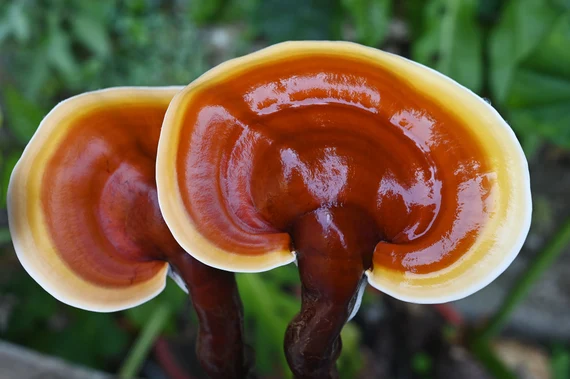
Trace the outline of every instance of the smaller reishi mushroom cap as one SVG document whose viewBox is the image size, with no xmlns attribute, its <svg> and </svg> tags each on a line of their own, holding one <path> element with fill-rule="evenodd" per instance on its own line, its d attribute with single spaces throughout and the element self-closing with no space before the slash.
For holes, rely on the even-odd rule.
<svg viewBox="0 0 570 379">
<path fill-rule="evenodd" d="M 132 307 L 151 299 L 164 289 L 169 267 L 153 243 L 163 238 L 164 246 L 176 244 L 159 214 L 147 214 L 159 208 L 152 206 L 152 191 L 156 191 L 154 175 L 156 150 L 163 117 L 170 100 L 182 87 L 117 87 L 82 94 L 61 102 L 44 118 L 12 173 L 8 193 L 8 212 L 10 229 L 16 253 L 24 268 L 46 291 L 59 300 L 73 306 L 91 311 L 110 312 Z"/>
<path fill-rule="evenodd" d="M 398 299 L 420 303 L 438 303 L 460 299 L 486 286 L 509 266 L 520 250 L 528 232 L 532 207 L 527 160 L 512 130 L 490 104 L 455 81 L 427 67 L 392 54 L 348 42 L 285 42 L 219 65 L 190 84 L 172 100 L 164 120 L 157 157 L 157 183 L 162 215 L 179 244 L 195 258 L 213 267 L 238 272 L 265 271 L 295 260 L 295 242 L 290 238 L 291 225 L 303 215 L 323 207 L 357 207 L 373 218 L 380 235 L 367 276 L 371 285 Z"/>
</svg>

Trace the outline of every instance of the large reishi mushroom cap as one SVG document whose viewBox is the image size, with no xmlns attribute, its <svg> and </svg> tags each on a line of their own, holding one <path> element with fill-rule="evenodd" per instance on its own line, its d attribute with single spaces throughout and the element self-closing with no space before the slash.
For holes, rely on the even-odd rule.
<svg viewBox="0 0 570 379">
<path fill-rule="evenodd" d="M 157 182 L 162 213 L 179 245 L 200 261 L 215 267 L 238 272 L 264 271 L 294 261 L 295 242 L 290 238 L 291 226 L 303 215 L 323 207 L 348 207 L 368 213 L 381 236 L 374 250 L 371 268 L 366 272 L 371 285 L 399 299 L 422 303 L 434 303 L 456 300 L 479 290 L 499 275 L 517 255 L 529 230 L 531 210 L 530 186 L 527 162 L 513 131 L 488 103 L 458 83 L 431 69 L 392 54 L 346 42 L 286 42 L 225 63 L 204 74 L 174 98 L 165 117 L 157 156 Z"/>
<path fill-rule="evenodd" d="M 178 248 L 160 214 L 155 214 L 158 207 L 150 203 L 156 203 L 154 167 L 160 129 L 169 102 L 182 87 L 118 87 L 78 95 L 60 103 L 45 117 L 12 173 L 8 195 L 8 211 L 11 234 L 17 255 L 26 270 L 42 287 L 59 300 L 73 306 L 89 310 L 105 312 L 126 309 L 144 302 L 160 293 L 165 285 L 168 266 L 155 243 L 160 240 L 161 247 Z"/>
</svg>

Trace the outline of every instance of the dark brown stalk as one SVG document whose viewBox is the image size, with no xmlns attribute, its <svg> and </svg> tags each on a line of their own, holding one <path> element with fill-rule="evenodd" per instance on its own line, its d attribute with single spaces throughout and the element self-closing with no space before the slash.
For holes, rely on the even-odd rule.
<svg viewBox="0 0 570 379">
<path fill-rule="evenodd" d="M 235 379 L 248 377 L 252 362 L 250 348 L 244 343 L 243 332 L 243 307 L 239 295 L 234 273 L 216 269 L 203 264 L 184 252 L 169 257 L 169 261 L 177 273 L 183 278 L 199 320 L 199 332 L 197 342 L 197 355 L 201 365 L 211 379 Z"/>
<path fill-rule="evenodd" d="M 302 287 L 302 304 L 300 312 L 287 328 L 285 339 L 285 353 L 291 369 L 296 378 L 338 378 L 335 363 L 340 354 L 342 345 L 340 333 L 355 307 L 359 290 L 364 279 L 364 271 L 370 267 L 372 253 L 379 238 L 375 224 L 371 217 L 360 209 L 352 207 L 336 207 L 332 208 L 322 208 L 304 215 L 295 222 L 291 231 L 297 254 Z"/>
</svg>

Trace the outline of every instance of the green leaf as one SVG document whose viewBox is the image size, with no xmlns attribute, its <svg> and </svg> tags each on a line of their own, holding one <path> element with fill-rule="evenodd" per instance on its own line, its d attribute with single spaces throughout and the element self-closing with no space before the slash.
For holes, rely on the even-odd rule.
<svg viewBox="0 0 570 379">
<path fill-rule="evenodd" d="M 538 106 L 546 106 L 559 103 L 563 103 L 570 100 L 570 76 L 555 76 L 547 73 L 523 67 L 520 67 L 515 74 L 515 79 L 510 88 L 507 99 L 506 104 L 509 108 L 528 108 Z"/>
<path fill-rule="evenodd" d="M 556 6 L 564 10 L 570 10 L 570 0 L 551 0 L 552 3 Z"/>
<path fill-rule="evenodd" d="M 6 208 L 6 202 L 7 192 L 11 174 L 13 170 L 21 155 L 19 151 L 18 153 L 13 153 L 7 157 L 3 163 L 2 168 L 0 179 L 0 209 Z"/>
<path fill-rule="evenodd" d="M 149 3 L 145 0 L 128 0 L 124 2 L 126 6 L 130 12 L 128 13 L 141 13 L 148 9 Z"/>
<path fill-rule="evenodd" d="M 128 344 L 128 336 L 126 331 L 120 328 L 113 314 L 103 314 L 80 310 L 75 310 L 77 315 L 72 325 L 67 331 L 70 335 L 74 336 L 78 343 L 74 344 L 75 348 L 82 345 L 87 345 L 97 353 L 98 358 L 106 358 L 118 355 L 125 350 Z"/>
<path fill-rule="evenodd" d="M 147 358 L 148 354 L 165 327 L 171 315 L 171 308 L 165 304 L 159 304 L 154 310 L 145 324 L 141 332 L 138 336 L 129 353 L 123 363 L 118 376 L 121 378 L 132 378 L 136 377 L 142 366 Z"/>
<path fill-rule="evenodd" d="M 32 340 L 32 347 L 47 354 L 58 356 L 66 360 L 101 369 L 105 368 L 103 363 L 112 358 L 118 359 L 128 346 L 128 333 L 119 327 L 113 314 L 96 313 L 67 307 L 65 309 L 68 323 L 62 331 L 51 330 L 41 331 L 37 337 Z"/>
<path fill-rule="evenodd" d="M 425 10 L 427 2 L 424 0 L 408 0 L 402 4 L 406 20 L 411 33 L 412 40 L 415 40 L 421 36 L 425 31 L 424 18 Z"/>
<path fill-rule="evenodd" d="M 490 38 L 489 45 L 491 87 L 495 99 L 501 103 L 506 99 L 513 77 L 514 72 L 517 67 L 536 47 L 544 37 L 559 13 L 544 0 L 511 0 L 507 5 L 501 17 L 501 21 L 493 31 Z"/>
<path fill-rule="evenodd" d="M 378 46 L 386 37 L 391 16 L 392 4 L 391 0 L 342 0 L 343 5 L 350 15 L 355 25 L 357 38 L 358 42 L 371 46 Z"/>
<path fill-rule="evenodd" d="M 490 24 L 495 23 L 500 16 L 500 11 L 503 4 L 506 0 L 479 0 L 478 12 L 480 19 L 483 23 Z"/>
<path fill-rule="evenodd" d="M 551 375 L 552 379 L 570 379 L 570 350 L 565 349 L 561 346 L 556 346 L 553 351 L 551 359 Z"/>
<path fill-rule="evenodd" d="M 290 40 L 312 40 L 341 39 L 342 9 L 338 0 L 291 0 L 287 1 L 277 0 L 265 0 L 259 2 L 253 14 L 253 28 L 255 32 L 265 38 L 271 43 L 275 43 Z"/>
<path fill-rule="evenodd" d="M 289 285 L 291 279 L 297 275 L 295 266 L 289 265 L 261 274 L 237 274 L 237 280 L 244 307 L 247 332 L 253 334 L 254 346 L 256 353 L 256 363 L 258 371 L 262 374 L 274 374 L 279 371 L 283 373 L 289 373 L 283 350 L 283 338 L 288 325 L 300 308 L 299 300 L 285 291 L 283 287 Z"/>
<path fill-rule="evenodd" d="M 300 281 L 299 274 L 298 270 L 295 270 L 296 266 L 290 265 L 281 268 L 272 270 L 265 273 L 262 275 L 263 280 L 269 282 L 273 285 L 279 287 L 292 286 L 296 286 L 300 285 Z"/>
<path fill-rule="evenodd" d="M 102 57 L 109 55 L 111 50 L 111 45 L 109 37 L 107 33 L 105 24 L 87 15 L 78 15 L 71 20 L 75 37 L 84 45 L 94 53 Z"/>
<path fill-rule="evenodd" d="M 219 15 L 225 2 L 224 0 L 195 0 L 191 2 L 189 11 L 190 11 L 190 19 L 198 24 L 203 24 L 214 21 L 217 15 Z"/>
<path fill-rule="evenodd" d="M 7 191 L 7 185 L 4 184 L 4 177 L 10 175 L 5 173 L 4 156 L 3 156 L 0 151 L 0 209 L 4 208 L 1 205 L 6 203 Z M 12 170 L 14 169 L 10 169 L 10 171 Z"/>
<path fill-rule="evenodd" d="M 3 293 L 15 295 L 18 300 L 9 315 L 8 326 L 5 337 L 10 340 L 22 344 L 26 344 L 33 338 L 36 331 L 53 315 L 57 308 L 58 304 L 57 300 L 44 290 L 28 275 L 22 269 L 18 275 L 8 282 L 6 288 L 2 288 Z"/>
<path fill-rule="evenodd" d="M 20 144 L 25 145 L 33 135 L 45 114 L 45 111 L 39 106 L 26 98 L 17 90 L 11 86 L 6 86 L 3 91 L 7 123 L 8 128 Z"/>
<path fill-rule="evenodd" d="M 242 21 L 247 20 L 253 13 L 261 0 L 225 0 L 225 5 L 223 6 L 219 21 L 229 23 L 237 21 Z"/>
<path fill-rule="evenodd" d="M 7 12 L 7 16 L 6 18 L 9 23 L 11 27 L 12 33 L 16 39 L 20 43 L 24 43 L 28 41 L 30 37 L 31 30 L 28 17 L 24 8 L 25 2 L 22 1 L 18 2 L 14 2 L 10 7 Z"/>
<path fill-rule="evenodd" d="M 53 75 L 49 66 L 43 62 L 36 62 L 32 64 L 27 73 L 24 89 L 24 94 L 29 98 L 35 99 L 40 98 L 39 95 L 46 97 L 46 93 L 40 93 L 43 91 L 47 92 L 46 89 L 46 84 L 51 80 L 53 80 Z M 44 55 L 47 50 L 45 45 L 38 49 L 37 54 Z"/>
<path fill-rule="evenodd" d="M 181 311 L 188 300 L 187 296 L 172 280 L 168 280 L 165 288 L 163 292 L 155 298 L 138 306 L 124 311 L 124 313 L 131 323 L 137 328 L 142 329 L 158 307 L 163 306 L 168 307 L 171 311 L 167 320 L 165 328 L 166 333 L 174 333 L 176 330 L 175 316 Z"/>
<path fill-rule="evenodd" d="M 0 229 L 0 246 L 6 244 L 7 244 L 11 241 L 11 237 L 9 229 L 5 228 L 4 229 Z"/>
<path fill-rule="evenodd" d="M 552 7 L 542 3 L 542 9 L 535 0 L 525 0 L 509 4 L 503 24 L 499 25 L 494 33 L 495 48 L 491 50 L 494 76 L 493 82 L 495 97 L 499 99 L 513 128 L 526 140 L 544 139 L 570 149 L 570 73 L 570 10 L 560 14 Z M 513 34 L 508 36 L 503 32 L 508 27 L 515 28 L 531 28 L 535 32 L 526 31 L 527 36 L 526 40 L 518 40 Z M 537 16 L 531 24 L 526 9 L 519 8 L 527 3 Z M 513 55 L 507 57 L 499 50 L 510 50 Z"/>
<path fill-rule="evenodd" d="M 431 0 L 425 8 L 425 33 L 412 45 L 412 56 L 414 60 L 429 66 L 454 79 L 477 93 L 482 87 L 482 32 L 477 20 L 477 8 L 478 4 L 476 0 Z"/>
<path fill-rule="evenodd" d="M 533 132 L 528 134 L 522 139 L 521 144 L 523 151 L 525 155 L 529 161 L 533 159 L 539 151 L 544 142 L 543 138 L 538 134 Z"/>
<path fill-rule="evenodd" d="M 524 137 L 537 135 L 546 139 L 555 144 L 562 146 L 566 148 L 570 148 L 570 115 L 568 111 L 570 105 L 566 104 L 554 104 L 552 105 L 513 110 L 508 112 L 512 127 Z"/>
<path fill-rule="evenodd" d="M 76 84 L 75 83 L 78 77 L 78 66 L 72 51 L 72 41 L 68 33 L 65 32 L 60 24 L 61 20 L 57 14 L 52 12 L 48 18 L 48 34 L 46 58 L 50 65 L 57 70 L 66 81 L 68 85 Z"/>
<path fill-rule="evenodd" d="M 341 378 L 351 378 L 358 377 L 358 374 L 362 368 L 364 362 L 359 348 L 360 344 L 361 334 L 357 326 L 353 323 L 348 323 L 343 328 L 341 333 L 342 345 L 341 355 L 340 356 L 337 364 L 339 372 Z"/>
<path fill-rule="evenodd" d="M 128 13 L 128 11 L 123 10 L 124 1 L 114 0 L 108 0 L 106 1 L 93 1 L 73 2 L 73 7 L 77 9 L 75 12 L 82 15 L 91 16 L 91 18 L 99 23 L 104 24 L 117 15 Z M 146 6 L 150 6 L 149 1 L 145 0 L 138 1 L 142 7 L 139 11 L 144 11 Z M 138 10 L 131 8 L 137 6 L 137 4 L 133 4 L 137 0 L 128 2 L 127 7 L 134 12 Z"/>
</svg>

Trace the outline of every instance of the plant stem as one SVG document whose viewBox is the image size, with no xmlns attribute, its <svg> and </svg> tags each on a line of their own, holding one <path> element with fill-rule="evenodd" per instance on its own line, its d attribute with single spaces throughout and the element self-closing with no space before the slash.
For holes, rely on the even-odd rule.
<svg viewBox="0 0 570 379">
<path fill-rule="evenodd" d="M 488 341 L 484 340 L 480 340 L 470 345 L 472 352 L 484 365 L 488 372 L 498 379 L 516 379 L 515 374 L 497 357 L 495 353 L 492 349 Z"/>
<path fill-rule="evenodd" d="M 120 369 L 118 376 L 123 379 L 134 378 L 138 373 L 149 352 L 163 329 L 167 321 L 171 311 L 169 306 L 162 304 L 156 307 L 150 318 L 137 338 L 125 361 Z"/>
<path fill-rule="evenodd" d="M 532 286 L 557 258 L 570 242 L 570 218 L 565 223 L 548 244 L 538 255 L 526 271 L 515 284 L 500 308 L 493 317 L 477 338 L 479 340 L 488 340 L 500 332 L 516 307 L 526 296 Z"/>
</svg>

